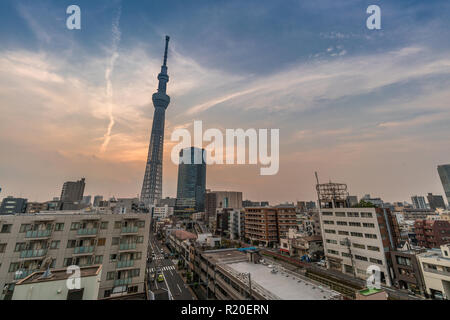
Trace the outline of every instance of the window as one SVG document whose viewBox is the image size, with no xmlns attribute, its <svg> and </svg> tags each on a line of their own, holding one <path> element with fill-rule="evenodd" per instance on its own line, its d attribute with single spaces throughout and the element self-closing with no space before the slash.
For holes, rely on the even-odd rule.
<svg viewBox="0 0 450 320">
<path fill-rule="evenodd" d="M 365 249 L 365 245 L 360 244 L 356 243 L 353 243 L 353 247 L 361 249 Z"/>
<path fill-rule="evenodd" d="M 379 252 L 380 251 L 379 247 L 373 246 L 369 246 L 368 244 L 367 249 L 373 251 L 378 251 Z"/>
<path fill-rule="evenodd" d="M 337 240 L 326 239 L 326 242 L 332 244 L 337 244 Z"/>
<path fill-rule="evenodd" d="M 352 258 L 352 255 L 349 253 L 343 252 L 341 253 L 343 257 Z"/>
<path fill-rule="evenodd" d="M 361 223 L 357 222 L 349 222 L 349 226 L 360 227 L 361 225 Z"/>
<path fill-rule="evenodd" d="M 103 260 L 103 256 L 102 255 L 100 256 L 95 256 L 95 264 L 102 264 Z"/>
<path fill-rule="evenodd" d="M 71 225 L 71 229 L 69 230 L 78 230 L 80 227 L 80 223 L 78 222 L 73 222 Z"/>
<path fill-rule="evenodd" d="M 363 227 L 371 228 L 375 228 L 375 225 L 372 223 L 363 223 Z"/>
<path fill-rule="evenodd" d="M 131 277 L 139 277 L 140 273 L 140 269 L 132 269 L 131 272 Z"/>
<path fill-rule="evenodd" d="M 137 226 L 140 228 L 144 228 L 145 226 L 145 221 L 141 220 L 140 219 L 137 223 Z"/>
<path fill-rule="evenodd" d="M 105 246 L 106 240 L 106 238 L 99 238 L 97 244 L 97 246 Z"/>
<path fill-rule="evenodd" d="M 56 223 L 55 226 L 55 231 L 63 231 L 64 229 L 64 223 Z"/>
<path fill-rule="evenodd" d="M 345 212 L 337 212 L 334 214 L 338 217 L 345 217 Z"/>
<path fill-rule="evenodd" d="M 337 225 L 346 226 L 347 226 L 347 222 L 343 221 L 337 221 Z"/>
<path fill-rule="evenodd" d="M 69 290 L 67 296 L 67 300 L 83 300 L 84 287 L 80 289 L 75 289 Z"/>
<path fill-rule="evenodd" d="M 135 252 L 134 259 L 135 260 L 141 260 L 142 256 L 142 253 L 141 252 L 137 252 L 136 254 Z"/>
<path fill-rule="evenodd" d="M 115 221 L 114 225 L 114 229 L 120 229 L 122 225 L 121 221 Z"/>
<path fill-rule="evenodd" d="M 11 263 L 9 269 L 8 273 L 9 272 L 16 272 L 19 268 L 19 263 Z"/>
<path fill-rule="evenodd" d="M 347 217 L 359 217 L 359 213 L 357 212 L 347 212 Z"/>
<path fill-rule="evenodd" d="M 113 262 L 117 260 L 117 254 L 110 254 L 110 262 Z"/>
<path fill-rule="evenodd" d="M 101 223 L 101 229 L 108 229 L 108 222 L 106 221 L 102 222 Z"/>
<path fill-rule="evenodd" d="M 362 256 L 358 255 L 355 255 L 355 259 L 363 261 L 367 261 L 368 260 L 367 257 Z"/>
<path fill-rule="evenodd" d="M 4 253 L 6 249 L 7 245 L 6 243 L 2 243 L 4 244 L 0 244 L 0 253 Z"/>
<path fill-rule="evenodd" d="M 112 290 L 110 289 L 104 291 L 104 296 L 105 298 L 110 297 Z"/>
<path fill-rule="evenodd" d="M 67 247 L 68 248 L 74 248 L 76 244 L 76 240 L 68 240 Z"/>
<path fill-rule="evenodd" d="M 323 220 L 324 224 L 328 224 L 333 225 L 334 223 L 334 221 L 324 220 L 324 222 Z"/>
<path fill-rule="evenodd" d="M 345 231 L 338 231 L 338 234 L 341 235 L 349 235 L 349 232 Z"/>
<path fill-rule="evenodd" d="M 60 241 L 58 240 L 54 241 L 52 241 L 50 247 L 52 249 L 59 249 L 60 245 Z"/>
<path fill-rule="evenodd" d="M 325 216 L 331 216 L 334 214 L 331 212 L 322 212 L 322 215 Z"/>
<path fill-rule="evenodd" d="M 351 232 L 351 236 L 358 237 L 363 237 L 363 234 L 358 232 Z"/>
<path fill-rule="evenodd" d="M 137 239 L 137 243 L 143 243 L 144 237 L 142 236 L 138 236 Z"/>
<path fill-rule="evenodd" d="M 10 224 L 5 224 L 3 225 L 2 226 L 2 227 L 0 231 L 0 233 L 10 233 L 11 231 L 12 225 Z"/>
<path fill-rule="evenodd" d="M 24 233 L 31 230 L 32 228 L 31 224 L 21 224 L 19 231 L 19 233 Z"/>
<path fill-rule="evenodd" d="M 107 272 L 106 279 L 107 280 L 114 280 L 115 274 L 115 272 Z"/>
<path fill-rule="evenodd" d="M 381 262 L 383 261 L 378 259 L 372 258 L 370 258 L 370 262 L 375 263 L 380 265 L 384 264 Z"/>
<path fill-rule="evenodd" d="M 72 258 L 64 258 L 63 265 L 65 267 L 72 265 Z"/>
<path fill-rule="evenodd" d="M 328 249 L 327 252 L 331 254 L 338 255 L 339 255 L 339 252 L 335 250 Z"/>
<path fill-rule="evenodd" d="M 367 218 L 371 218 L 372 217 L 372 213 L 370 212 L 361 212 L 361 217 Z"/>
<path fill-rule="evenodd" d="M 336 231 L 331 229 L 325 229 L 325 231 L 324 229 L 325 233 L 334 234 L 336 233 Z"/>
<path fill-rule="evenodd" d="M 374 234 L 365 234 L 365 238 L 373 239 L 377 239 L 377 236 Z"/>
<path fill-rule="evenodd" d="M 16 243 L 14 250 L 14 252 L 19 252 L 25 250 L 26 246 L 26 243 Z"/>
<path fill-rule="evenodd" d="M 118 245 L 119 243 L 120 238 L 118 237 L 113 237 L 112 240 L 112 245 Z"/>
<path fill-rule="evenodd" d="M 138 291 L 138 286 L 131 286 L 133 287 L 129 287 L 127 290 L 127 291 L 129 294 L 132 293 L 137 293 Z"/>
</svg>

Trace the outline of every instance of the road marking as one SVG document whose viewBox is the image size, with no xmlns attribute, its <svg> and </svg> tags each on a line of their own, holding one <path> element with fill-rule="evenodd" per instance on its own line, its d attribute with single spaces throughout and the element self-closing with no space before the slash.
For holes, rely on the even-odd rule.
<svg viewBox="0 0 450 320">
<path fill-rule="evenodd" d="M 177 286 L 180 292 L 182 292 L 182 291 L 178 284 L 177 285 Z"/>
</svg>

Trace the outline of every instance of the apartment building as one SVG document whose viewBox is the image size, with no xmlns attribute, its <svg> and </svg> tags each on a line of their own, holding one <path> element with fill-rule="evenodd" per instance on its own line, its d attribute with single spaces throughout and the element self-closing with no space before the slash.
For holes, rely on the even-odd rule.
<svg viewBox="0 0 450 320">
<path fill-rule="evenodd" d="M 445 220 L 438 220 L 424 219 L 422 220 L 416 220 L 414 224 L 414 228 L 418 245 L 423 247 L 430 248 L 439 248 L 439 246 L 450 243 L 450 222 Z"/>
<path fill-rule="evenodd" d="M 432 249 L 417 256 L 418 260 L 419 260 L 427 292 L 433 299 L 450 299 L 450 245 L 443 245 L 438 249 Z"/>
<path fill-rule="evenodd" d="M 288 234 L 290 228 L 295 228 L 297 225 L 295 207 L 247 207 L 245 210 L 244 227 L 246 239 L 263 244 L 267 246 L 276 245 L 279 243 L 280 239 Z"/>
<path fill-rule="evenodd" d="M 49 213 L 0 216 L 0 286 L 3 290 L 2 298 L 9 299 L 13 292 L 15 283 L 36 271 L 41 270 L 44 261 L 51 261 L 50 265 L 51 269 L 65 268 L 71 265 L 76 265 L 80 267 L 95 265 L 102 265 L 102 272 L 98 298 L 104 298 L 138 292 L 145 292 L 144 281 L 150 222 L 150 215 L 133 213 L 127 214 L 104 214 L 60 211 Z"/>
</svg>

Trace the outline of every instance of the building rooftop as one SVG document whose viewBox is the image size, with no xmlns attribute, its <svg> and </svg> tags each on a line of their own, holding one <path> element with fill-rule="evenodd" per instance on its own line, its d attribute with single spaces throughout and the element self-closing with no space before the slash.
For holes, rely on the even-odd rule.
<svg viewBox="0 0 450 320">
<path fill-rule="evenodd" d="M 44 278 L 42 277 L 45 271 L 38 271 L 31 274 L 25 278 L 16 283 L 16 285 L 39 283 L 51 281 L 55 281 L 68 279 L 74 273 L 67 273 L 66 267 L 61 269 L 57 269 L 51 270 L 51 275 Z M 80 278 L 94 276 L 98 275 L 102 268 L 102 265 L 94 265 L 96 266 L 80 267 Z"/>
<path fill-rule="evenodd" d="M 172 232 L 176 238 L 182 240 L 193 239 L 197 239 L 197 236 L 194 234 L 184 230 L 174 230 Z"/>
<path fill-rule="evenodd" d="M 341 294 L 326 288 L 315 282 L 299 275 L 295 274 L 278 266 L 276 274 L 272 272 L 273 268 L 263 264 L 256 264 L 245 261 L 228 264 L 227 266 L 239 273 L 250 273 L 253 287 L 255 282 L 257 284 L 254 288 L 261 287 L 272 295 L 272 298 L 286 300 L 327 300 L 339 298 Z"/>
</svg>

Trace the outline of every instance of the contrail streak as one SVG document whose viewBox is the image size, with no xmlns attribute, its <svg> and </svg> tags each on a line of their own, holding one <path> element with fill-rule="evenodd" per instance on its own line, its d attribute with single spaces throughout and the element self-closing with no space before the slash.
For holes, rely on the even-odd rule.
<svg viewBox="0 0 450 320">
<path fill-rule="evenodd" d="M 115 63 L 119 56 L 118 51 L 118 45 L 120 41 L 121 37 L 121 33 L 119 27 L 120 20 L 121 14 L 121 7 L 120 7 L 117 15 L 113 22 L 112 27 L 112 32 L 113 38 L 112 49 L 113 53 L 111 57 L 108 65 L 105 71 L 106 89 L 106 97 L 108 109 L 109 120 L 109 124 L 106 132 L 104 136 L 104 140 L 101 149 L 101 153 L 105 152 L 108 145 L 111 139 L 111 135 L 112 129 L 115 123 L 113 112 L 113 104 L 112 100 L 113 94 L 113 88 L 111 80 L 111 76 L 114 70 Z"/>
</svg>

